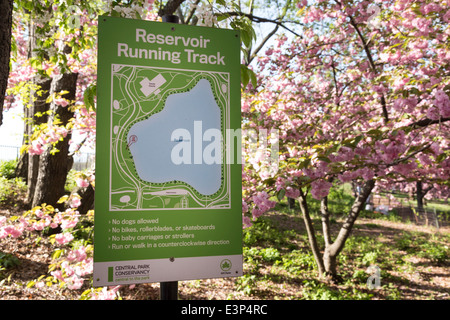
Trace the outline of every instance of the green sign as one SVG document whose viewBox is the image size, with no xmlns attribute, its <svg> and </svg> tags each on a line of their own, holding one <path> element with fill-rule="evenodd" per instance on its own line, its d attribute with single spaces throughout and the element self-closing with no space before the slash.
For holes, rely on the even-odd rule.
<svg viewBox="0 0 450 320">
<path fill-rule="evenodd" d="M 240 39 L 237 31 L 99 16 L 98 57 L 96 171 L 94 281 L 95 286 L 149 282 L 158 282 L 242 275 L 242 225 L 240 105 Z"/>
</svg>

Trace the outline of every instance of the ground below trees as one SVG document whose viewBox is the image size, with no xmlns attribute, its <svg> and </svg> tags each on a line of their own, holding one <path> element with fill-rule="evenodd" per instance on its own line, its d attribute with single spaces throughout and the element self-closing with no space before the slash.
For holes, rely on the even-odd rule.
<svg viewBox="0 0 450 320">
<path fill-rule="evenodd" d="M 303 223 L 300 217 L 292 212 L 274 211 L 255 225 L 253 230 L 244 237 L 244 277 L 238 278 L 208 279 L 179 282 L 179 298 L 184 300 L 233 299 L 259 300 L 276 299 L 424 299 L 448 300 L 450 296 L 450 273 L 448 253 L 444 253 L 444 257 L 437 260 L 431 255 L 423 251 L 435 242 L 442 248 L 449 248 L 450 228 L 446 227 L 440 229 L 438 234 L 434 227 L 383 219 L 364 218 L 358 219 L 353 232 L 340 259 L 340 273 L 344 278 L 344 282 L 337 285 L 323 283 L 317 279 L 315 269 L 308 252 Z M 0 241 L 0 253 L 9 254 L 16 257 L 20 263 L 0 272 L 0 300 L 48 299 L 57 300 L 77 299 L 88 286 L 76 291 L 50 286 L 28 288 L 27 283 L 47 273 L 54 248 L 46 238 L 35 232 L 16 239 L 4 239 Z M 159 283 L 123 287 L 119 292 L 123 300 L 159 300 Z M 368 274 L 364 272 L 370 264 L 378 264 L 381 270 L 381 288 L 369 290 L 366 283 Z M 9 216 L 22 214 L 22 209 L 16 205 L 1 205 L 0 215 Z M 335 221 L 335 227 L 339 227 L 339 221 Z"/>
</svg>

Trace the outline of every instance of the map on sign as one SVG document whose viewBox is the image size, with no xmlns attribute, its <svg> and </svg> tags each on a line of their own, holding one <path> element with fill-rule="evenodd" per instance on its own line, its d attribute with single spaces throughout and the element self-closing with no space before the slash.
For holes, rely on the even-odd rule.
<svg viewBox="0 0 450 320">
<path fill-rule="evenodd" d="M 229 73 L 112 64 L 110 150 L 111 154 L 109 203 L 111 211 L 134 210 L 195 209 L 230 209 L 230 169 L 225 160 L 224 148 L 226 136 L 224 132 L 229 126 L 230 86 Z"/>
</svg>

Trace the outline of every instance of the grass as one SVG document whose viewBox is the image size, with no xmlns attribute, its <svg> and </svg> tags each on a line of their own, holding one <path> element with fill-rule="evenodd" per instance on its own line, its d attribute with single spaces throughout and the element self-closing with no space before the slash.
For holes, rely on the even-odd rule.
<svg viewBox="0 0 450 320">
<path fill-rule="evenodd" d="M 273 214 L 258 220 L 251 228 L 244 231 L 244 259 L 245 275 L 236 280 L 236 288 L 246 295 L 264 299 L 267 295 L 274 299 L 331 299 L 336 300 L 385 299 L 410 299 L 408 290 L 402 291 L 404 287 L 421 287 L 411 279 L 411 274 L 420 273 L 433 266 L 440 268 L 448 267 L 448 247 L 450 239 L 449 234 L 440 235 L 411 231 L 394 232 L 388 242 L 382 232 L 370 236 L 358 231 L 348 239 L 345 247 L 339 258 L 339 272 L 344 280 L 339 285 L 330 284 L 317 279 L 317 268 L 305 236 L 292 229 L 286 229 L 286 223 L 280 223 L 277 215 Z M 370 266 L 378 266 L 381 274 L 381 288 L 369 290 L 367 282 L 371 275 Z M 414 297 L 420 299 L 433 299 L 437 296 L 443 296 L 446 289 L 437 286 Z M 378 224 L 376 219 L 367 224 L 369 228 L 383 230 L 387 233 L 393 231 Z M 285 285 L 285 294 L 276 294 L 281 284 Z M 413 262 L 418 259 L 422 261 L 420 266 Z M 319 224 L 318 218 L 314 224 Z"/>
<path fill-rule="evenodd" d="M 8 179 L 4 177 L 0 176 L 0 204 L 10 203 L 12 204 L 16 202 L 19 194 L 23 194 L 26 190 L 26 185 L 24 181 L 18 178 Z"/>
<path fill-rule="evenodd" d="M 448 200 L 434 199 L 429 200 L 425 200 L 424 210 L 431 212 L 435 211 L 439 214 L 450 217 L 450 204 Z M 392 193 L 380 193 L 386 196 L 391 194 L 397 199 L 402 202 L 404 206 L 417 207 L 417 201 L 414 199 L 410 199 L 408 193 L 396 192 Z"/>
<path fill-rule="evenodd" d="M 435 234 L 426 232 L 410 231 L 412 223 L 402 223 L 402 218 L 394 212 L 387 216 L 363 210 L 355 225 L 352 233 L 338 259 L 338 272 L 343 279 L 342 283 L 335 285 L 320 281 L 317 277 L 317 268 L 312 254 L 309 248 L 308 241 L 298 206 L 293 210 L 289 209 L 286 200 L 278 203 L 273 211 L 265 217 L 260 218 L 252 227 L 244 231 L 244 257 L 245 275 L 237 281 L 237 288 L 247 295 L 262 298 L 278 290 L 281 283 L 285 284 L 284 295 L 273 294 L 273 299 L 358 299 L 432 299 L 445 296 L 447 288 L 427 284 L 426 277 L 420 275 L 429 273 L 425 270 L 436 268 L 436 274 L 440 274 L 439 270 L 448 268 L 450 234 Z M 329 196 L 329 209 L 332 214 L 331 227 L 335 234 L 354 200 L 349 184 L 332 189 Z M 311 198 L 307 198 L 319 244 L 323 249 L 323 239 L 321 235 L 320 202 Z M 372 274 L 371 266 L 376 266 L 380 269 L 381 287 L 377 289 L 369 289 L 367 282 Z"/>
</svg>

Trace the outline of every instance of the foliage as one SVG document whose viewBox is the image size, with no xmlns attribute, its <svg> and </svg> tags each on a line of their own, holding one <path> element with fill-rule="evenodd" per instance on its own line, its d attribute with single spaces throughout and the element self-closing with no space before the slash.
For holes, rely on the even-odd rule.
<svg viewBox="0 0 450 320">
<path fill-rule="evenodd" d="M 0 177 L 3 177 L 7 179 L 13 179 L 15 176 L 15 169 L 17 164 L 17 160 L 9 160 L 7 161 L 1 161 L 0 164 Z"/>
<path fill-rule="evenodd" d="M 236 289 L 247 295 L 260 298 L 264 297 L 265 289 L 280 283 L 294 283 L 299 282 L 299 292 L 294 296 L 289 297 L 281 296 L 277 298 L 284 299 L 363 300 L 377 298 L 398 300 L 404 296 L 399 287 L 398 283 L 404 284 L 410 281 L 409 275 L 418 271 L 410 259 L 423 256 L 430 263 L 447 263 L 448 259 L 447 252 L 449 240 L 448 236 L 405 231 L 396 235 L 392 246 L 386 245 L 383 234 L 379 233 L 369 236 L 357 234 L 349 238 L 340 257 L 340 271 L 345 280 L 338 287 L 329 283 L 316 278 L 317 266 L 311 252 L 308 248 L 308 241 L 305 236 L 275 222 L 278 211 L 255 221 L 252 226 L 244 231 L 244 276 L 236 280 Z M 369 290 L 366 284 L 371 273 L 369 267 L 375 265 L 381 269 L 381 288 Z M 380 228 L 377 218 L 373 217 L 373 222 L 363 224 L 364 228 L 369 227 L 373 229 Z M 295 212 L 285 212 L 286 219 L 296 219 Z M 397 272 L 402 273 L 402 278 L 396 277 Z M 318 222 L 320 218 L 316 218 L 314 222 Z M 342 222 L 339 217 L 337 223 Z M 257 235 L 252 238 L 248 235 Z"/>
<path fill-rule="evenodd" d="M 337 286 L 316 278 L 317 266 L 308 245 L 308 239 L 303 233 L 294 229 L 297 225 L 291 222 L 298 218 L 295 211 L 273 213 L 256 220 L 251 227 L 244 230 L 244 276 L 234 279 L 236 291 L 250 297 L 264 299 L 268 291 L 277 292 L 276 286 L 299 286 L 292 296 L 283 295 L 282 289 L 276 299 L 309 299 L 360 300 L 377 298 L 392 299 L 401 299 L 403 294 L 399 289 L 398 283 L 407 283 L 409 274 L 418 269 L 409 258 L 420 257 L 429 263 L 445 264 L 448 260 L 449 235 L 433 235 L 417 232 L 404 231 L 395 235 L 392 246 L 387 246 L 383 239 L 383 234 L 378 232 L 371 236 L 358 234 L 350 237 L 340 257 L 340 270 L 345 281 Z M 27 236 L 30 232 L 43 232 L 49 228 L 62 228 L 62 232 L 47 236 L 55 247 L 48 273 L 28 282 L 26 286 L 50 286 L 65 289 L 78 290 L 80 299 L 121 299 L 121 286 L 110 288 L 92 288 L 93 211 L 86 216 L 76 215 L 76 208 L 72 207 L 66 212 L 61 212 L 49 205 L 42 205 L 25 212 L 23 216 L 0 220 L 0 236 L 19 237 Z M 368 267 L 372 265 L 377 265 L 381 271 L 381 288 L 369 290 L 366 283 L 370 274 Z M 0 257 L 3 268 L 12 267 L 17 260 L 12 254 Z M 78 199 L 66 197 L 60 200 L 65 201 L 68 207 L 78 204 Z M 373 219 L 363 226 L 373 229 L 380 228 L 377 220 Z M 404 274 L 403 278 L 393 275 L 396 271 Z M 343 222 L 338 216 L 336 223 Z M 314 223 L 321 221 L 316 217 Z"/>
<path fill-rule="evenodd" d="M 20 264 L 20 263 L 19 259 L 15 256 L 9 253 L 6 253 L 0 252 L 0 268 L 10 268 Z"/>
<path fill-rule="evenodd" d="M 26 186 L 22 179 L 18 178 L 11 179 L 7 179 L 3 177 L 0 177 L 0 203 L 4 202 L 8 202 L 13 203 L 18 201 L 17 195 L 22 191 L 26 189 Z"/>
<path fill-rule="evenodd" d="M 411 234 L 404 234 L 406 235 L 399 236 L 396 240 L 396 244 L 397 248 L 406 252 L 409 254 L 416 254 L 420 257 L 428 259 L 434 262 L 441 263 L 448 261 L 449 257 L 449 253 L 448 240 L 445 236 L 440 237 L 438 236 L 427 237 L 425 238 L 419 235 Z"/>
</svg>

